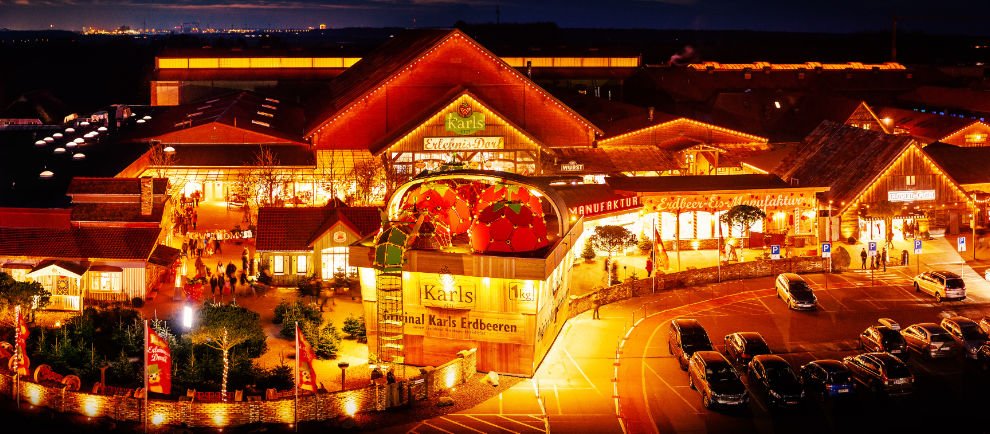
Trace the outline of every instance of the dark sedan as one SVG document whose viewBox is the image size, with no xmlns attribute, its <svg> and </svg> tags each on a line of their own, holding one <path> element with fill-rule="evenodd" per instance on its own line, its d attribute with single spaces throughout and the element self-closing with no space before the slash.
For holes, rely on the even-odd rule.
<svg viewBox="0 0 990 434">
<path fill-rule="evenodd" d="M 905 363 L 898 358 L 888 353 L 875 352 L 845 357 L 842 362 L 851 373 L 853 378 L 858 384 L 875 393 L 890 396 L 902 396 L 912 394 L 914 389 L 914 377 Z"/>
<path fill-rule="evenodd" d="M 739 365 L 747 365 L 753 356 L 764 354 L 773 354 L 766 342 L 760 334 L 755 332 L 738 332 L 725 336 L 724 340 L 725 346 L 725 352 L 728 359 Z"/>
<path fill-rule="evenodd" d="M 759 385 L 766 393 L 768 403 L 772 406 L 781 407 L 799 405 L 804 396 L 804 392 L 800 381 L 788 362 L 779 356 L 775 355 L 756 355 L 749 363 L 748 375 L 751 385 Z"/>
</svg>

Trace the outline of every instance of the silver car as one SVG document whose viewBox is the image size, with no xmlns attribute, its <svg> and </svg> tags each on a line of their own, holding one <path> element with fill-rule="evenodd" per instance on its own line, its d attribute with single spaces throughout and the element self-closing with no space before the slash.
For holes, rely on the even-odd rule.
<svg viewBox="0 0 990 434">
<path fill-rule="evenodd" d="M 982 332 L 978 323 L 968 318 L 960 316 L 953 316 L 955 317 L 945 318 L 941 321 L 941 325 L 957 343 L 961 345 L 964 357 L 975 360 L 977 357 L 980 347 L 987 343 L 987 335 Z"/>
<path fill-rule="evenodd" d="M 777 298 L 781 299 L 787 304 L 789 308 L 794 310 L 803 309 L 815 309 L 817 305 L 817 299 L 812 290 L 805 280 L 800 276 L 794 273 L 784 273 L 777 276 L 775 283 Z"/>
<path fill-rule="evenodd" d="M 910 326 L 902 330 L 901 334 L 907 344 L 909 350 L 915 351 L 930 358 L 940 358 L 954 356 L 958 345 L 953 339 L 946 330 L 934 323 L 918 323 Z"/>
<path fill-rule="evenodd" d="M 925 292 L 934 296 L 937 303 L 941 303 L 943 299 L 950 299 L 961 300 L 966 298 L 966 289 L 965 284 L 960 276 L 954 273 L 946 271 L 932 271 L 922 273 L 915 277 L 913 281 L 913 286 L 917 292 Z"/>
</svg>

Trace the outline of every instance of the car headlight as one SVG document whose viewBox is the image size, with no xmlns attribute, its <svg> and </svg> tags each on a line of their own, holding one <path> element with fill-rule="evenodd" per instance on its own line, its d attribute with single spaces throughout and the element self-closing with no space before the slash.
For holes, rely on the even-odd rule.
<svg viewBox="0 0 990 434">
<path fill-rule="evenodd" d="M 978 348 L 974 346 L 969 348 L 969 353 L 972 354 L 977 354 L 979 350 Z"/>
<path fill-rule="evenodd" d="M 773 397 L 774 398 L 778 398 L 778 400 L 781 396 L 780 394 L 775 391 L 771 390 L 770 392 L 769 390 L 769 395 Z"/>
</svg>

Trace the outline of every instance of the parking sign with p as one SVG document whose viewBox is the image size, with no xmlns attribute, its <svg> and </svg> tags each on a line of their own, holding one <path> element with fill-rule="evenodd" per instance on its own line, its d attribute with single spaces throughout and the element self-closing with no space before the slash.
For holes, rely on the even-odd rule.
<svg viewBox="0 0 990 434">
<path fill-rule="evenodd" d="M 770 247 L 771 259 L 775 260 L 780 259 L 780 245 L 771 245 Z"/>
<path fill-rule="evenodd" d="M 830 258 L 831 254 L 831 243 L 829 242 L 823 242 L 821 246 L 821 253 L 822 251 L 821 257 L 824 258 Z"/>
<path fill-rule="evenodd" d="M 877 254 L 877 243 L 872 241 L 868 243 L 868 248 L 869 256 L 876 256 Z"/>
<path fill-rule="evenodd" d="M 918 239 L 914 239 L 914 251 L 915 255 L 922 254 L 922 240 Z"/>
</svg>

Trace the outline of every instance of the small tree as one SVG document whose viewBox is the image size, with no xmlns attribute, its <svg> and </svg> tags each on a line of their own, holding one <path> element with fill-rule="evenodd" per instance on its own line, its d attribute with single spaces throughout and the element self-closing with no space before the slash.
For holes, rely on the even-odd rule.
<svg viewBox="0 0 990 434">
<path fill-rule="evenodd" d="M 592 241 L 590 238 L 585 241 L 584 248 L 581 255 L 583 259 L 587 262 L 591 262 L 596 256 L 593 245 Z"/>
<path fill-rule="evenodd" d="M 356 339 L 360 342 L 362 338 L 366 336 L 366 327 L 364 317 L 356 317 L 353 315 L 349 315 L 343 322 L 342 330 L 349 338 Z"/>
<path fill-rule="evenodd" d="M 229 355 L 231 349 L 254 339 L 260 334 L 264 338 L 264 332 L 261 327 L 259 314 L 234 304 L 208 303 L 201 309 L 199 326 L 189 334 L 193 343 L 205 345 L 221 352 L 223 363 L 221 390 L 222 398 L 226 401 L 227 384 L 230 360 Z"/>
<path fill-rule="evenodd" d="M 649 253 L 653 248 L 653 240 L 645 235 L 646 234 L 641 234 L 638 243 L 638 247 L 641 252 L 645 253 Z"/>
<path fill-rule="evenodd" d="M 831 258 L 832 262 L 832 269 L 840 271 L 846 269 L 851 265 L 851 257 L 848 251 L 844 247 L 840 246 L 834 246 L 833 249 Z"/>
<path fill-rule="evenodd" d="M 280 162 L 269 148 L 264 147 L 256 153 L 251 172 L 251 176 L 257 189 L 257 202 L 259 206 L 273 206 L 281 189 L 290 179 L 280 167 Z"/>
<path fill-rule="evenodd" d="M 888 246 L 891 245 L 893 236 L 892 225 L 892 219 L 900 212 L 901 207 L 888 200 L 884 200 L 869 205 L 867 209 L 867 215 L 873 217 L 883 219 L 885 226 L 885 232 L 884 236 Z"/>
<path fill-rule="evenodd" d="M 745 238 L 749 238 L 752 225 L 759 221 L 766 219 L 766 213 L 762 210 L 756 207 L 749 205 L 736 205 L 728 210 L 721 218 L 721 222 L 731 226 L 739 226 L 743 228 Z"/>
<path fill-rule="evenodd" d="M 366 205 L 375 202 L 376 194 L 376 188 L 380 187 L 382 183 L 382 179 L 383 169 L 381 161 L 377 159 L 370 159 L 355 162 L 350 174 L 355 184 L 355 193 L 359 203 Z"/>
<path fill-rule="evenodd" d="M 30 311 L 34 308 L 41 308 L 48 304 L 51 293 L 47 290 L 38 282 L 24 282 L 16 281 L 13 277 L 6 273 L 0 272 L 0 312 L 6 321 L 14 317 L 7 312 L 13 310 L 15 306 L 21 306 L 24 311 Z"/>
<path fill-rule="evenodd" d="M 594 249 L 608 252 L 609 258 L 614 253 L 637 244 L 636 237 L 627 229 L 621 226 L 607 225 L 595 227 L 595 232 L 590 238 Z"/>
</svg>

